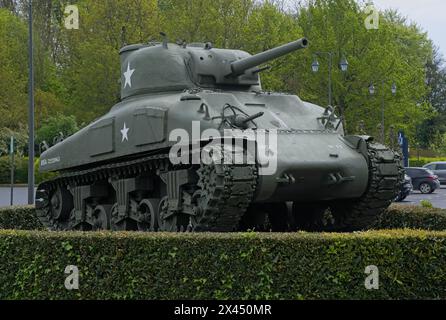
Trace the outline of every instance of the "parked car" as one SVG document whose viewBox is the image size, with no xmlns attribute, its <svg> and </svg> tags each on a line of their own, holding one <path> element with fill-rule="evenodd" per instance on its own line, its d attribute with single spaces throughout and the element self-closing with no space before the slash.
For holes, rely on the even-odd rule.
<svg viewBox="0 0 446 320">
<path fill-rule="evenodd" d="M 438 176 L 441 184 L 446 184 L 446 162 L 432 162 L 422 167 L 432 171 L 434 174 Z"/>
<path fill-rule="evenodd" d="M 405 173 L 404 181 L 401 187 L 401 188 L 400 192 L 395 200 L 395 202 L 401 202 L 405 200 L 413 190 L 412 179 L 406 174 Z"/>
<path fill-rule="evenodd" d="M 408 176 L 412 179 L 413 189 L 418 190 L 424 194 L 428 194 L 433 193 L 436 189 L 440 188 L 440 182 L 437 176 L 431 171 L 425 168 L 406 168 L 406 172 Z"/>
</svg>

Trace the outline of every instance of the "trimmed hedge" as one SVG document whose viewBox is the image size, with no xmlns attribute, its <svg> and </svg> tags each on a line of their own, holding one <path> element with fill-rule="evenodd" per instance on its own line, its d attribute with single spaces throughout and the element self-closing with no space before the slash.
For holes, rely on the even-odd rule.
<svg viewBox="0 0 446 320">
<path fill-rule="evenodd" d="M 258 234 L 254 233 L 234 234 L 186 234 L 100 233 L 52 233 L 37 231 L 0 231 L 0 299 L 412 299 L 417 298 L 446 300 L 446 232 L 407 231 L 380 231 L 351 234 Z M 394 205 L 381 218 L 376 228 L 421 228 L 431 230 L 446 230 L 446 210 Z M 0 228 L 30 229 L 43 230 L 33 207 L 0 208 Z M 64 288 L 65 277 L 64 270 L 67 265 L 77 265 L 80 271 L 80 291 L 69 291 Z M 372 291 L 364 289 L 365 269 L 369 265 L 377 265 L 380 271 L 380 289 Z"/>
<path fill-rule="evenodd" d="M 416 206 L 410 206 L 393 204 L 380 218 L 374 229 L 419 229 L 437 231 L 441 231 L 446 230 L 446 210 L 442 209 L 433 209 Z M 42 230 L 43 228 L 36 215 L 34 207 L 28 206 L 20 206 L 0 209 L 0 229 L 33 230 Z"/>
<path fill-rule="evenodd" d="M 407 231 L 385 231 L 349 234 L 310 234 L 306 233 L 284 234 L 179 234 L 109 233 L 58 233 L 19 231 L 0 231 L 0 299 L 250 299 L 446 299 L 446 232 Z M 67 275 L 63 272 L 68 265 L 76 265 L 79 270 L 79 290 L 67 291 L 64 286 Z M 365 270 L 370 264 L 379 267 L 379 290 L 367 290 L 364 285 L 366 277 Z"/>
<path fill-rule="evenodd" d="M 417 158 L 419 157 L 414 157 L 416 158 L 410 158 L 410 166 L 413 167 L 422 167 L 427 164 L 434 162 L 441 162 L 446 161 L 446 158 L 444 157 L 429 158 L 423 157 Z"/>
<path fill-rule="evenodd" d="M 434 208 L 426 208 L 418 206 L 410 206 L 397 204 L 393 204 L 380 218 L 379 221 L 375 227 L 375 229 L 419 229 L 435 231 L 442 231 L 446 230 L 446 210 Z"/>
<path fill-rule="evenodd" d="M 13 207 L 0 208 L 0 229 L 30 230 L 42 230 L 44 229 L 38 218 L 35 212 L 35 208 L 32 206 L 17 206 Z"/>
</svg>

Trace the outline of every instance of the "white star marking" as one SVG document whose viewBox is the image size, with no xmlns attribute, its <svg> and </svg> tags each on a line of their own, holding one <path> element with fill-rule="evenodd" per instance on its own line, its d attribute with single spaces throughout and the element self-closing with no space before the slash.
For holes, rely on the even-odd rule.
<svg viewBox="0 0 446 320">
<path fill-rule="evenodd" d="M 124 89 L 128 86 L 127 85 L 131 88 L 132 84 L 131 83 L 131 78 L 135 70 L 136 69 L 130 69 L 130 63 L 128 63 L 127 71 L 123 74 L 125 78 L 125 82 Z"/>
<path fill-rule="evenodd" d="M 120 130 L 122 135 L 122 142 L 130 140 L 128 138 L 128 134 L 129 128 L 126 127 L 126 123 L 124 123 L 124 126 L 122 130 Z"/>
</svg>

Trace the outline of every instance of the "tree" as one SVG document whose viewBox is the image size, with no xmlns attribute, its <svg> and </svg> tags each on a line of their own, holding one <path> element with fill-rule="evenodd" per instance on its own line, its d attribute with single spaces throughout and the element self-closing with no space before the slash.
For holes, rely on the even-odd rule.
<svg viewBox="0 0 446 320">
<path fill-rule="evenodd" d="M 65 138 L 70 136 L 79 130 L 76 120 L 74 116 L 65 116 L 61 114 L 57 114 L 57 115 L 44 120 L 43 124 L 40 129 L 37 130 L 36 135 L 36 143 L 40 144 L 45 141 L 49 146 L 53 145 L 53 141 L 61 135 Z"/>
<path fill-rule="evenodd" d="M 417 127 L 417 138 L 418 146 L 424 149 L 432 148 L 435 149 L 446 149 L 444 136 L 446 133 L 446 70 L 444 65 L 445 61 L 438 49 L 434 47 L 432 58 L 427 61 L 426 68 L 426 82 L 430 89 L 425 101 L 428 103 L 434 108 L 434 112 Z"/>
<path fill-rule="evenodd" d="M 392 124 L 398 129 L 402 129 L 413 139 L 421 132 L 423 120 L 425 141 L 432 140 L 434 135 L 440 142 L 442 135 L 442 116 L 446 98 L 446 78 L 435 57 L 432 43 L 417 25 L 409 23 L 395 11 L 381 12 L 379 30 L 367 30 L 364 26 L 365 15 L 363 1 L 345 0 L 108 0 L 101 1 L 84 0 L 33 0 L 36 32 L 36 121 L 37 128 L 53 114 L 74 115 L 78 123 L 88 123 L 106 112 L 119 100 L 120 76 L 119 50 L 124 44 L 141 43 L 160 39 L 159 32 L 164 30 L 172 42 L 181 38 L 189 43 L 210 41 L 217 47 L 241 49 L 254 54 L 304 36 L 310 40 L 310 48 L 268 63 L 273 67 L 271 71 L 262 72 L 262 84 L 264 89 L 298 94 L 302 99 L 322 105 L 327 105 L 327 86 L 328 62 L 325 56 L 319 57 L 320 71 L 316 75 L 310 70 L 316 51 L 333 51 L 335 67 L 344 55 L 350 63 L 349 71 L 345 73 L 333 70 L 333 99 L 346 119 L 348 132 L 354 133 L 360 121 L 364 120 L 367 132 L 374 134 L 381 117 L 381 98 L 385 100 L 386 130 Z M 0 126 L 16 128 L 26 123 L 27 87 L 27 32 L 26 25 L 28 0 L 0 0 L 0 51 L 0 81 L 0 110 L 5 116 L 0 119 Z M 67 4 L 78 4 L 80 16 L 80 30 L 68 30 L 64 28 L 64 9 Z M 367 92 L 371 81 L 376 85 L 377 95 L 373 97 Z M 390 87 L 393 81 L 399 86 L 396 97 L 391 95 Z M 382 79 L 387 79 L 384 90 L 379 87 Z M 430 132 L 432 124 L 436 129 Z"/>
<path fill-rule="evenodd" d="M 21 19 L 15 16 L 6 9 L 0 9 L 0 60 L 2 63 L 0 65 L 0 112 L 2 116 L 0 118 L 0 127 L 8 127 L 12 129 L 18 129 L 22 116 L 25 112 L 27 99 L 27 60 L 24 52 L 26 52 L 27 34 L 26 26 Z"/>
<path fill-rule="evenodd" d="M 334 104 L 339 107 L 346 118 L 348 132 L 355 132 L 359 122 L 363 119 L 368 133 L 375 133 L 381 118 L 381 102 L 383 95 L 386 102 L 386 130 L 392 123 L 396 128 L 405 130 L 410 137 L 414 137 L 416 125 L 424 119 L 431 110 L 428 105 L 422 103 L 427 91 L 425 80 L 425 63 L 432 51 L 432 46 L 425 33 L 421 32 L 416 25 L 409 24 L 395 12 L 382 12 L 378 30 L 368 30 L 363 26 L 366 15 L 363 10 L 364 5 L 352 0 L 315 0 L 298 6 L 297 22 L 310 42 L 310 48 L 301 55 L 296 55 L 288 70 L 300 70 L 296 74 L 296 86 L 292 91 L 297 92 L 305 99 L 323 105 L 327 105 L 327 86 L 328 62 L 325 56 L 319 58 L 321 66 L 319 74 L 313 74 L 310 67 L 317 51 L 333 51 L 335 68 L 333 74 L 333 96 Z M 336 71 L 337 64 L 344 55 L 349 62 L 349 70 L 346 74 Z M 374 83 L 377 89 L 377 96 L 371 97 L 368 91 L 369 83 Z M 398 85 L 398 94 L 393 98 L 390 88 L 393 81 Z M 383 79 L 387 79 L 383 92 L 380 84 Z"/>
</svg>

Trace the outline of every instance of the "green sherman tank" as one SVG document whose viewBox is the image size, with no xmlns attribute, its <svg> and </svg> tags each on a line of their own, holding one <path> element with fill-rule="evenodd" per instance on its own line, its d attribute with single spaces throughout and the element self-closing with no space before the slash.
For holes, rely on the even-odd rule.
<svg viewBox="0 0 446 320">
<path fill-rule="evenodd" d="M 167 42 L 132 45 L 121 48 L 121 102 L 112 107 L 107 114 L 42 154 L 40 168 L 43 172 L 59 172 L 58 178 L 40 184 L 36 194 L 36 208 L 41 222 L 51 230 L 90 230 L 189 231 L 229 232 L 252 228 L 280 231 L 298 230 L 349 231 L 367 229 L 398 194 L 402 173 L 399 155 L 367 136 L 346 136 L 340 120 L 332 107 L 323 108 L 301 100 L 296 96 L 262 91 L 259 73 L 265 69 L 262 64 L 308 46 L 307 39 L 301 39 L 253 56 L 243 51 L 213 48 L 211 44 L 172 44 Z M 215 132 L 220 133 L 225 142 L 217 146 L 222 152 L 215 152 Z M 191 161 L 206 150 L 212 161 Z M 179 143 L 173 132 L 180 132 L 193 138 Z M 233 157 L 241 156 L 243 161 L 227 161 L 228 154 Z M 183 160 L 178 162 L 172 161 L 172 154 Z M 260 133 L 269 138 L 259 139 Z"/>
</svg>

